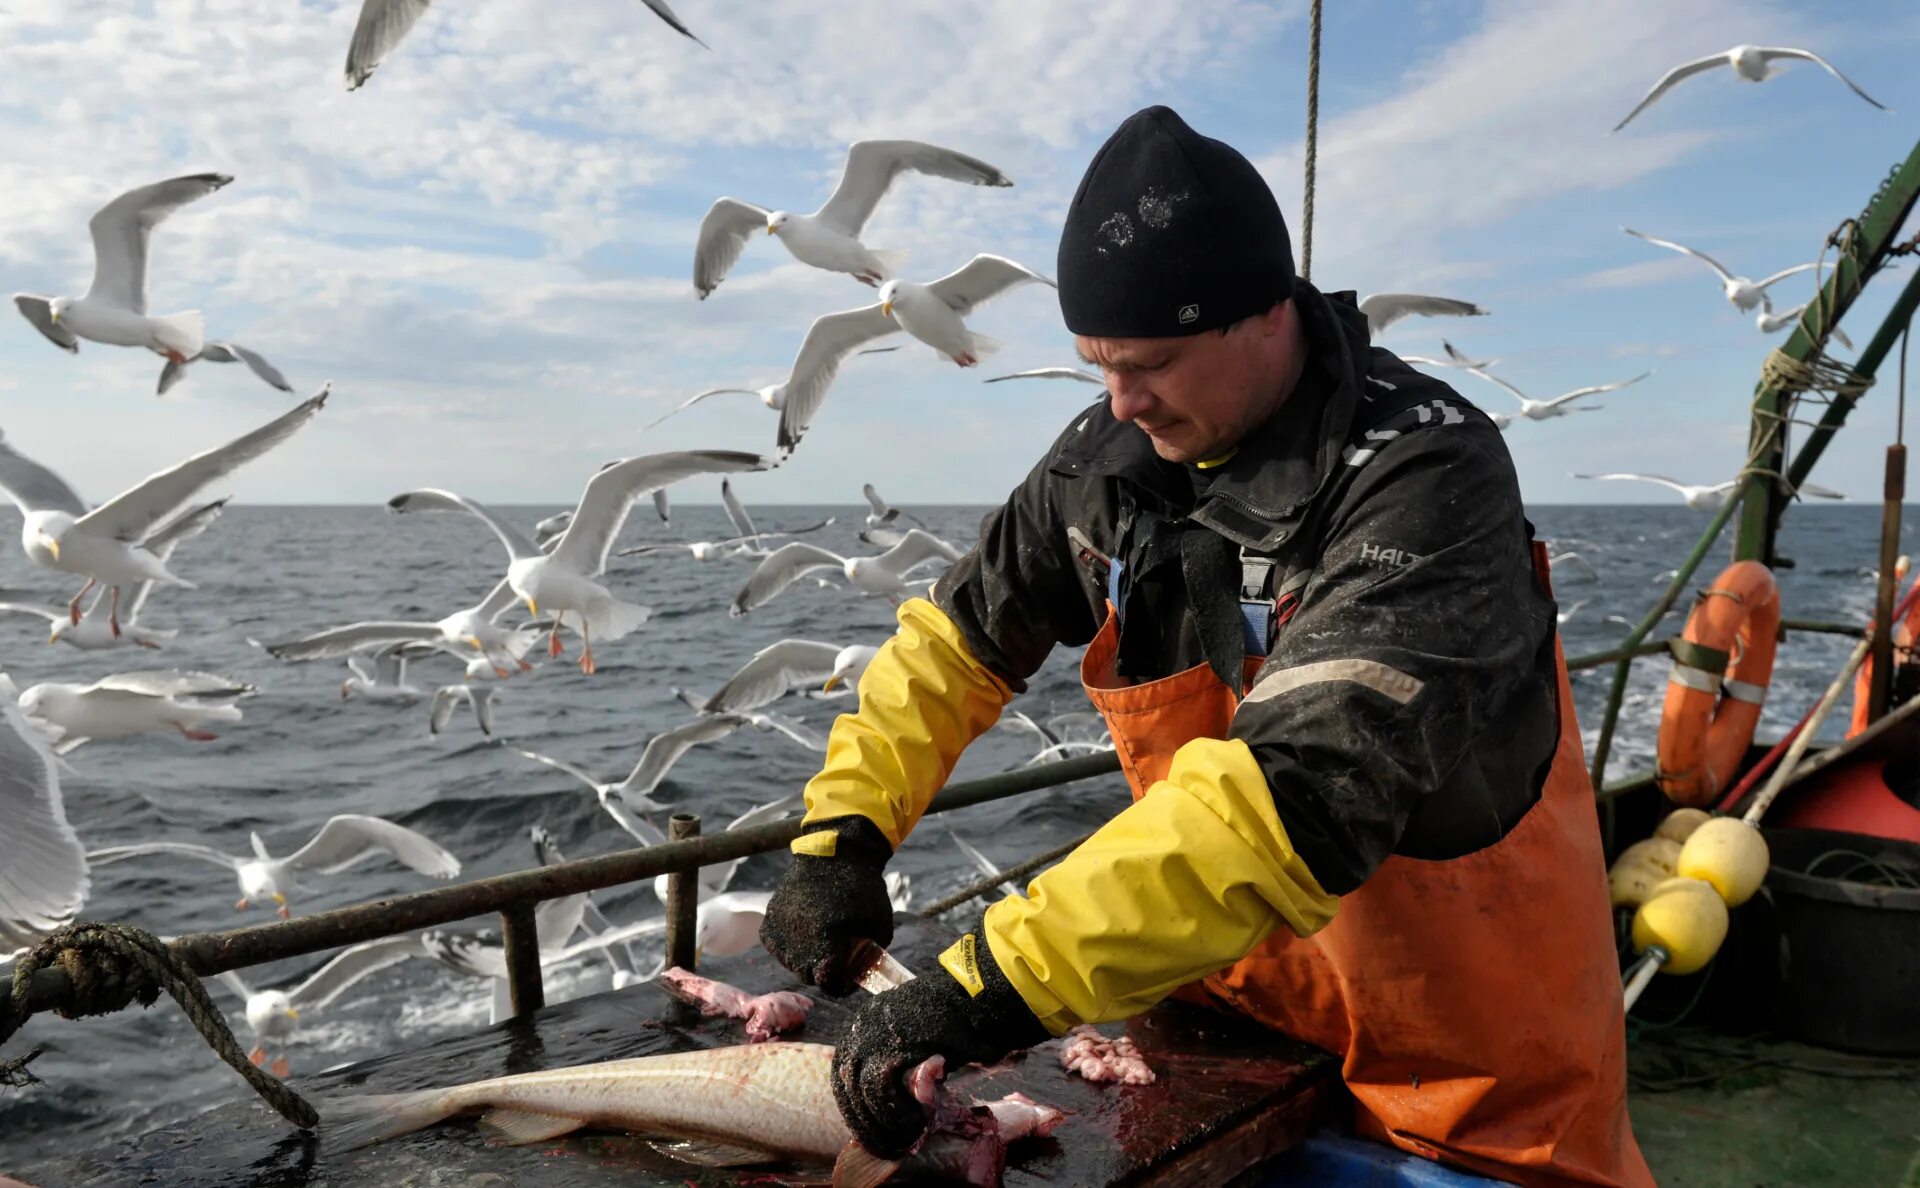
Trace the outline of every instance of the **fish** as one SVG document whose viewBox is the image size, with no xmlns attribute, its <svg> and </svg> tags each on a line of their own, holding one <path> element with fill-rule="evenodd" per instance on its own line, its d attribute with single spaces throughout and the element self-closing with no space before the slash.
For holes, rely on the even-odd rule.
<svg viewBox="0 0 1920 1188">
<path fill-rule="evenodd" d="M 703 978 L 677 966 L 664 971 L 657 980 L 659 987 L 672 996 L 699 1008 L 704 1015 L 732 1017 L 743 1020 L 749 1043 L 765 1041 L 803 1024 L 814 1003 L 811 999 L 797 992 L 777 991 L 755 996 L 725 983 Z"/>
<path fill-rule="evenodd" d="M 945 1059 L 935 1056 L 907 1073 L 907 1084 L 932 1113 L 931 1132 L 906 1162 L 880 1159 L 856 1142 L 843 1121 L 831 1089 L 832 1046 L 776 1041 L 587 1064 L 397 1094 L 343 1096 L 322 1103 L 320 1133 L 323 1151 L 342 1153 L 423 1129 L 459 1114 L 481 1113 L 481 1125 L 511 1144 L 540 1143 L 588 1126 L 614 1128 L 675 1141 L 662 1152 L 689 1162 L 721 1167 L 788 1161 L 833 1163 L 833 1188 L 876 1188 L 904 1167 L 932 1182 L 989 1188 L 1000 1183 L 1007 1144 L 1015 1138 L 1048 1133 L 1063 1115 L 1020 1096 L 967 1107 L 939 1094 Z"/>
</svg>

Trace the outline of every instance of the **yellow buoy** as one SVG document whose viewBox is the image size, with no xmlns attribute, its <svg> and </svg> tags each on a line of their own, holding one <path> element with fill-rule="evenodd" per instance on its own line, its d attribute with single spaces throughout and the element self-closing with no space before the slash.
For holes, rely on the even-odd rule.
<svg viewBox="0 0 1920 1188">
<path fill-rule="evenodd" d="M 1720 817 L 1701 824 L 1687 839 L 1678 858 L 1676 873 L 1684 877 L 1703 880 L 1713 885 L 1730 908 L 1740 906 L 1753 896 L 1761 886 L 1769 866 L 1769 850 L 1759 829 L 1738 818 Z"/>
<path fill-rule="evenodd" d="M 1636 951 L 1643 952 L 1656 945 L 1667 951 L 1664 972 L 1684 975 L 1700 970 L 1714 957 L 1726 936 L 1729 918 L 1727 906 L 1714 886 L 1697 879 L 1676 877 L 1659 884 L 1636 912 L 1631 929 Z"/>
<path fill-rule="evenodd" d="M 1609 872 L 1610 901 L 1615 908 L 1636 906 L 1644 901 L 1656 885 L 1675 875 L 1682 845 L 1674 840 L 1656 837 L 1637 842 L 1622 851 Z"/>
<path fill-rule="evenodd" d="M 1657 827 L 1653 836 L 1681 843 L 1685 842 L 1695 829 L 1713 818 L 1709 812 L 1697 808 L 1682 807 L 1669 814 Z"/>
</svg>

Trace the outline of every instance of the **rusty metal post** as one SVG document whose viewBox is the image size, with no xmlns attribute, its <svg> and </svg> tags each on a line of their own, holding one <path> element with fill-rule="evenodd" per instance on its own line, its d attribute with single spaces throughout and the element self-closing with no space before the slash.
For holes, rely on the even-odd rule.
<svg viewBox="0 0 1920 1188">
<path fill-rule="evenodd" d="M 538 932 L 534 902 L 521 902 L 506 906 L 501 910 L 502 934 L 513 1014 L 515 1018 L 525 1018 L 544 1006 L 544 991 Z"/>
<path fill-rule="evenodd" d="M 669 873 L 666 918 L 666 950 L 668 966 L 694 970 L 697 962 L 696 942 L 699 868 L 693 867 Z M 698 837 L 700 830 L 700 818 L 695 814 L 675 813 L 669 821 L 669 841 L 680 841 Z"/>
<path fill-rule="evenodd" d="M 1875 616 L 1870 656 L 1871 670 L 1868 722 L 1878 721 L 1888 711 L 1893 675 L 1892 648 L 1893 614 L 1897 580 L 1895 569 L 1899 547 L 1906 466 L 1906 450 L 1903 444 L 1896 443 L 1887 447 L 1883 493 L 1883 516 Z"/>
</svg>

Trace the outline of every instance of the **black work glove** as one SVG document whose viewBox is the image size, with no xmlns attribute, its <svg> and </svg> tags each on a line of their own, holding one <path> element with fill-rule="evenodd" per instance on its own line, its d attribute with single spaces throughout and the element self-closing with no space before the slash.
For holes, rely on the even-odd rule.
<svg viewBox="0 0 1920 1188">
<path fill-rule="evenodd" d="M 795 845 L 804 846 L 810 834 L 833 834 L 832 856 L 817 856 L 798 852 L 770 900 L 760 930 L 761 943 L 774 958 L 804 982 L 837 997 L 851 993 L 868 962 L 855 960 L 867 940 L 883 947 L 893 938 L 893 909 L 882 874 L 893 849 L 880 829 L 864 817 L 848 816 L 809 824 Z"/>
<path fill-rule="evenodd" d="M 871 1153 L 885 1159 L 902 1158 L 920 1140 L 929 1123 L 929 1112 L 906 1087 L 904 1075 L 931 1056 L 946 1056 L 950 1074 L 962 1063 L 992 1064 L 1013 1051 L 1045 1041 L 1050 1035 L 999 969 L 977 928 L 943 954 L 941 966 L 860 1006 L 834 1055 L 832 1084 L 835 1099 L 853 1136 Z M 980 990 L 974 995 L 947 967 L 952 959 Z"/>
</svg>

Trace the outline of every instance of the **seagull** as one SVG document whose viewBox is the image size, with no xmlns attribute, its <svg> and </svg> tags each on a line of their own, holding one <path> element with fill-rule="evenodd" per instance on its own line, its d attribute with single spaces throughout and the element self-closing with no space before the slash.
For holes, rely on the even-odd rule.
<svg viewBox="0 0 1920 1188">
<path fill-rule="evenodd" d="M 1805 302 L 1798 306 L 1777 314 L 1773 313 L 1769 304 L 1765 304 L 1756 314 L 1756 325 L 1762 334 L 1773 334 L 1796 323 L 1812 302 Z M 1854 348 L 1852 342 L 1839 326 L 1832 326 L 1829 332 L 1834 339 L 1848 349 Z"/>
<path fill-rule="evenodd" d="M 1591 598 L 1584 598 L 1576 601 L 1565 609 L 1556 612 L 1557 624 L 1563 626 L 1569 622 L 1583 607 L 1591 602 Z"/>
<path fill-rule="evenodd" d="M 947 276 L 926 284 L 887 279 L 880 287 L 878 303 L 824 316 L 814 322 L 803 341 L 786 382 L 778 440 L 782 454 L 790 454 L 818 412 L 843 359 L 866 342 L 903 330 L 963 368 L 972 366 L 1000 345 L 994 340 L 968 330 L 964 320 L 976 307 L 1009 290 L 1034 281 L 1056 288 L 1055 282 L 1007 258 L 981 253 Z"/>
<path fill-rule="evenodd" d="M 282 920 L 290 917 L 287 894 L 301 889 L 296 877 L 303 874 L 334 874 L 384 852 L 416 872 L 444 881 L 459 873 L 460 862 L 438 844 L 418 832 L 382 818 L 355 814 L 333 815 L 305 846 L 284 858 L 273 858 L 257 833 L 249 834 L 254 856 L 243 859 L 203 845 L 175 842 L 158 842 L 109 847 L 89 852 L 88 859 L 96 866 L 152 854 L 179 854 L 227 867 L 235 873 L 243 895 L 235 909 L 245 911 L 252 902 L 272 899 Z"/>
<path fill-rule="evenodd" d="M 13 685 L 0 675 L 0 809 L 9 824 L 0 834 L 0 956 L 33 944 L 51 932 L 72 922 L 88 897 L 90 879 L 85 851 L 66 815 L 59 780 L 59 765 L 40 732 L 27 722 L 16 707 Z"/>
<path fill-rule="evenodd" d="M 1880 110 L 1889 110 L 1868 95 L 1835 67 L 1813 52 L 1796 48 L 1738 45 L 1727 51 L 1714 54 L 1675 67 L 1662 77 L 1634 108 L 1612 131 L 1618 131 L 1671 88 L 1684 79 L 1723 66 L 1730 67 L 1738 80 L 1755 83 L 1763 81 L 1777 74 L 1771 63 L 1779 59 L 1796 59 L 1814 62 L 1848 86 L 1857 95 Z"/>
<path fill-rule="evenodd" d="M 1623 226 L 1623 232 L 1653 244 L 1700 260 L 1712 269 L 1721 280 L 1724 294 L 1735 307 L 1744 312 L 1759 308 L 1768 313 L 1772 310 L 1770 299 L 1765 291 L 1769 286 L 1789 276 L 1815 268 L 1817 264 L 1811 263 L 1794 266 L 1771 275 L 1757 282 L 1745 277 L 1733 275 L 1715 259 L 1703 253 L 1675 242 L 1660 239 Z"/>
<path fill-rule="evenodd" d="M 515 748 L 520 755 L 568 774 L 592 789 L 603 809 L 632 836 L 646 845 L 655 844 L 663 837 L 652 825 L 632 817 L 634 812 L 666 812 L 668 807 L 651 799 L 651 795 L 680 757 L 697 745 L 725 738 L 747 723 L 744 717 L 734 714 L 717 714 L 695 718 L 652 736 L 631 772 L 619 784 L 601 780 L 573 764 L 533 751 Z"/>
<path fill-rule="evenodd" d="M 813 267 L 850 274 L 871 287 L 896 274 L 905 253 L 869 250 L 858 238 L 875 208 L 901 172 L 914 172 L 975 185 L 1009 187 L 1014 182 L 993 165 L 951 149 L 912 140 L 857 141 L 849 147 L 841 182 L 823 206 L 810 215 L 767 209 L 726 196 L 716 200 L 704 218 L 698 233 L 693 272 L 694 289 L 702 300 L 712 293 L 739 258 L 750 236 L 760 231 L 779 238 L 794 258 Z"/>
<path fill-rule="evenodd" d="M 77 624 L 71 622 L 67 610 L 0 601 L 0 612 L 27 614 L 47 620 L 50 626 L 49 642 L 64 643 L 84 651 L 97 651 L 132 645 L 158 650 L 177 636 L 177 630 L 142 627 L 138 620 L 155 583 L 146 580 L 135 587 L 117 635 L 111 630 L 105 614 L 97 613 L 107 590 L 98 591 Z M 202 533 L 219 515 L 228 501 L 224 498 L 180 515 L 140 543 L 164 564 L 177 545 Z"/>
<path fill-rule="evenodd" d="M 921 565 L 942 560 L 957 562 L 962 554 L 955 547 L 920 529 L 908 530 L 901 542 L 877 557 L 845 557 L 806 542 L 792 542 L 773 552 L 758 566 L 731 603 L 728 614 L 737 618 L 765 603 L 797 579 L 817 569 L 839 568 L 855 589 L 867 594 L 884 594 L 898 599 L 912 593 L 903 576 Z"/>
<path fill-rule="evenodd" d="M 603 572 L 609 550 L 637 496 L 699 474 L 763 470 L 768 463 L 762 456 L 737 451 L 691 450 L 633 457 L 603 468 L 588 481 L 573 518 L 550 554 L 544 553 L 518 529 L 478 502 L 444 490 L 425 489 L 402 493 L 387 502 L 393 512 L 468 512 L 490 527 L 509 553 L 506 581 L 536 617 L 543 601 L 555 616 L 549 636 L 549 655 L 560 655 L 559 629 L 569 614 L 582 635 L 581 671 L 590 674 L 596 670 L 590 645 L 593 633 L 605 640 L 618 639 L 644 623 L 651 613 L 647 608 L 618 599 L 594 578 Z"/>
<path fill-rule="evenodd" d="M 1498 363 L 1497 359 L 1474 360 L 1457 350 L 1450 341 L 1442 340 L 1444 358 L 1436 358 L 1428 356 L 1402 355 L 1400 359 L 1408 364 L 1466 369 L 1487 369 Z"/>
<path fill-rule="evenodd" d="M 471 708 L 481 732 L 488 738 L 493 738 L 493 702 L 499 691 L 495 687 L 487 685 L 477 686 L 458 684 L 436 688 L 430 707 L 429 734 L 436 737 L 446 729 L 457 706 L 463 702 Z"/>
<path fill-rule="evenodd" d="M 231 700 L 257 692 L 253 685 L 212 674 L 174 670 L 115 673 L 90 684 L 45 683 L 32 686 L 19 695 L 18 709 L 29 718 L 58 731 L 57 754 L 65 755 L 86 742 L 116 739 L 147 732 L 174 730 L 190 741 L 212 741 L 219 736 L 199 728 L 205 722 L 240 722 L 243 713 Z"/>
<path fill-rule="evenodd" d="M 722 687 L 697 708 L 704 714 L 738 713 L 758 709 L 773 702 L 798 687 L 824 683 L 824 689 L 831 690 L 839 683 L 856 684 L 879 649 L 868 645 L 837 646 L 830 643 L 799 639 L 783 639 L 755 653 Z"/>
<path fill-rule="evenodd" d="M 406 683 L 408 659 L 403 650 L 406 644 L 390 644 L 376 651 L 371 660 L 359 655 L 349 655 L 346 662 L 353 673 L 340 685 L 340 696 L 343 701 L 356 693 L 370 701 L 414 701 L 424 695 L 422 688 Z"/>
<path fill-rule="evenodd" d="M 383 60 L 398 46 L 429 7 L 431 0 L 364 0 L 352 37 L 345 66 L 346 90 L 353 91 L 363 86 Z M 643 0 L 647 7 L 672 29 L 706 48 L 710 48 L 685 26 L 665 0 Z"/>
<path fill-rule="evenodd" d="M 1367 320 L 1370 336 L 1376 338 L 1394 323 L 1410 315 L 1431 316 L 1485 316 L 1490 310 L 1475 303 L 1455 299 L 1403 293 L 1381 293 L 1368 296 L 1358 303 Z"/>
<path fill-rule="evenodd" d="M 642 973 L 645 964 L 629 939 L 607 942 L 599 951 L 605 955 L 612 968 L 612 988 L 616 990 L 651 980 L 665 968 L 664 954 L 653 967 Z M 617 928 L 603 913 L 587 892 L 578 895 L 581 905 L 581 915 L 570 932 L 584 930 L 595 940 Z M 529 831 L 538 862 L 544 866 L 557 865 L 568 861 L 551 833 L 543 827 L 535 825 Z M 558 925 L 563 928 L 566 922 L 563 918 Z"/>
<path fill-rule="evenodd" d="M 1551 555 L 1548 560 L 1549 571 L 1552 572 L 1564 563 L 1570 566 L 1579 566 L 1590 580 L 1599 581 L 1599 573 L 1591 563 L 1581 554 L 1576 551 L 1567 551 Z"/>
<path fill-rule="evenodd" d="M 461 930 L 429 929 L 419 936 L 423 954 L 456 973 L 490 981 L 490 1023 L 498 1023 L 512 1016 L 511 993 L 504 947 L 497 929 Z M 541 902 L 534 909 L 538 952 L 543 969 L 585 954 L 598 952 L 611 958 L 611 946 L 644 934 L 664 932 L 665 918 L 645 922 L 645 926 L 623 930 L 621 936 L 609 942 L 603 934 L 575 944 L 573 937 L 580 929 L 588 901 L 585 893 Z"/>
<path fill-rule="evenodd" d="M 1041 367 L 989 378 L 982 382 L 995 383 L 1021 379 L 1050 379 L 1076 381 L 1082 383 L 1105 387 L 1105 380 L 1099 375 L 1072 367 Z"/>
<path fill-rule="evenodd" d="M 544 551 L 550 551 L 550 547 L 558 541 L 572 521 L 574 512 L 570 509 L 544 518 L 535 524 L 534 541 Z M 657 514 L 663 526 L 670 526 L 670 507 L 667 489 L 661 488 L 650 493 Z"/>
<path fill-rule="evenodd" d="M 220 973 L 216 978 L 243 1001 L 245 1018 L 257 1041 L 248 1058 L 256 1067 L 265 1066 L 274 1076 L 286 1078 L 290 1070 L 284 1050 L 291 1042 L 303 1014 L 312 1016 L 368 975 L 411 958 L 427 956 L 418 935 L 410 934 L 381 938 L 347 947 L 291 990 L 272 989 L 255 991 L 233 970 Z M 267 1065 L 267 1045 L 271 1043 L 283 1053 Z"/>
<path fill-rule="evenodd" d="M 924 527 L 918 519 L 888 504 L 871 483 L 863 484 L 862 493 L 870 508 L 865 520 L 867 530 L 872 530 L 893 524 L 904 515 L 909 520 Z"/>
<path fill-rule="evenodd" d="M 364 621 L 322 631 L 296 639 L 261 645 L 271 656 L 286 661 L 333 659 L 394 644 L 439 642 L 463 658 L 484 660 L 497 677 L 507 677 L 514 668 L 529 672 L 532 666 L 524 658 L 539 632 L 552 624 L 530 624 L 510 628 L 497 625 L 496 621 L 515 605 L 515 595 L 506 579 L 501 579 L 482 602 L 433 622 L 415 621 Z"/>
<path fill-rule="evenodd" d="M 1017 710 L 1011 710 L 999 720 L 998 727 L 1018 733 L 1031 733 L 1043 743 L 1042 749 L 1020 766 L 1033 766 L 1066 758 L 1074 754 L 1086 754 L 1111 751 L 1115 748 L 1102 721 L 1098 727 L 1101 739 L 1071 740 L 1063 738 L 1057 730 L 1041 724 L 1025 713 Z M 1065 719 L 1056 719 L 1054 725 Z"/>
<path fill-rule="evenodd" d="M 733 491 L 729 480 L 723 478 L 721 488 L 722 504 L 737 535 L 717 541 L 666 542 L 620 549 L 618 555 L 625 556 L 647 555 L 660 552 L 686 550 L 695 561 L 703 562 L 721 557 L 764 556 L 768 553 L 759 543 L 769 538 L 805 535 L 823 529 L 835 522 L 832 517 L 801 528 L 767 532 L 759 531 Z"/>
<path fill-rule="evenodd" d="M 1667 487 L 1680 494 L 1687 507 L 1696 510 L 1715 510 L 1724 504 L 1739 480 L 1730 480 L 1710 486 L 1687 485 L 1666 477 L 1658 475 L 1618 472 L 1620 473 L 1576 474 L 1572 477 L 1590 480 L 1618 480 L 1647 482 Z"/>
<path fill-rule="evenodd" d="M 764 731 L 774 731 L 784 734 L 799 745 L 816 753 L 824 754 L 827 748 L 827 739 L 817 731 L 796 719 L 759 709 L 751 710 L 726 711 L 744 719 L 745 723 Z M 679 688 L 670 688 L 671 694 L 698 715 L 706 715 L 710 712 L 704 708 L 709 699 Z"/>
<path fill-rule="evenodd" d="M 205 173 L 174 178 L 127 191 L 100 209 L 88 223 L 95 250 L 95 272 L 89 291 L 79 298 L 15 294 L 16 307 L 45 337 L 70 353 L 77 353 L 79 338 L 107 345 L 149 348 L 176 363 L 186 363 L 203 349 L 203 321 L 198 310 L 160 317 L 147 317 L 146 285 L 150 236 L 154 228 L 183 206 L 217 191 L 234 180 L 229 174 Z"/>
<path fill-rule="evenodd" d="M 1544 420 L 1562 416 L 1573 412 L 1598 411 L 1591 407 L 1571 407 L 1570 402 L 1585 397 L 1617 390 L 1639 382 L 1649 376 L 1651 372 L 1643 373 L 1628 380 L 1602 385 L 1582 387 L 1547 400 L 1532 400 L 1510 383 L 1482 369 L 1471 368 L 1470 373 L 1504 388 L 1521 402 L 1522 408 L 1518 413 L 1494 415 L 1496 423 L 1503 429 L 1515 419 Z"/>
<path fill-rule="evenodd" d="M 271 386 L 283 392 L 293 392 L 293 388 L 280 371 L 260 355 L 243 346 L 228 342 L 209 341 L 205 343 L 194 357 L 183 362 L 168 361 L 163 367 L 159 377 L 156 394 L 163 396 L 186 376 L 187 367 L 196 362 L 231 363 L 243 361 L 256 376 Z"/>
<path fill-rule="evenodd" d="M 737 394 L 754 396 L 769 409 L 780 412 L 785 406 L 787 384 L 779 383 L 757 388 L 727 387 L 708 388 L 689 398 L 642 428 L 649 429 L 709 398 L 719 395 Z M 857 355 L 891 353 L 900 350 L 898 346 L 866 348 L 852 352 Z"/>
<path fill-rule="evenodd" d="M 191 586 L 168 570 L 162 559 L 141 544 L 158 524 L 203 488 L 274 448 L 304 426 L 325 403 L 329 389 L 325 386 L 315 396 L 251 432 L 154 475 L 90 511 L 71 487 L 54 472 L 22 454 L 0 437 L 0 486 L 24 515 L 20 539 L 29 558 L 38 565 L 88 577 L 88 582 L 68 605 L 70 621 L 79 623 L 81 598 L 98 583 L 113 588 L 108 623 L 115 635 L 120 631 L 118 612 L 121 587 L 149 581 Z"/>
</svg>

